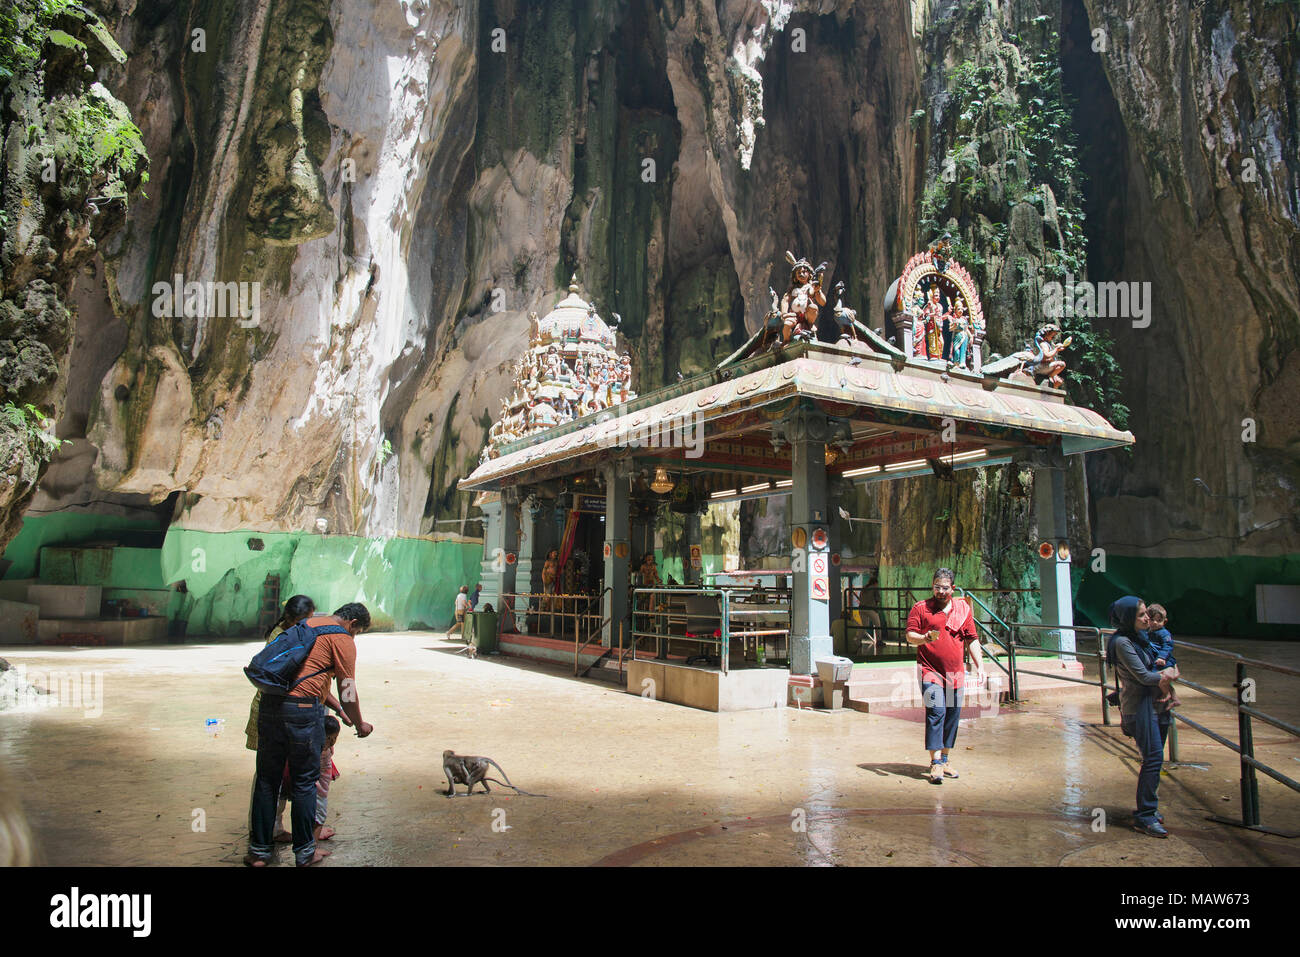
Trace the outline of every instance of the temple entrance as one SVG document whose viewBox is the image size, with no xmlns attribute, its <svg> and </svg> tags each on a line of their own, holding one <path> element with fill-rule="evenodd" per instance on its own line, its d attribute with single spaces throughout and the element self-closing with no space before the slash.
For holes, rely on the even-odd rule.
<svg viewBox="0 0 1300 957">
<path fill-rule="evenodd" d="M 604 516 L 591 512 L 576 512 L 576 524 L 571 551 L 560 572 L 560 589 L 564 594 L 599 596 L 603 583 L 602 549 L 604 538 Z"/>
</svg>

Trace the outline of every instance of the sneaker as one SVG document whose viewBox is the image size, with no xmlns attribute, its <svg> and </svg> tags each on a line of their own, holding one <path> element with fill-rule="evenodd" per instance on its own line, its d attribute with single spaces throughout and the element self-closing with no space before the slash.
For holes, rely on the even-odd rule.
<svg viewBox="0 0 1300 957">
<path fill-rule="evenodd" d="M 932 784 L 942 784 L 944 773 L 943 765 L 939 762 L 931 763 L 929 774 L 929 779 Z"/>
<path fill-rule="evenodd" d="M 1169 833 L 1160 822 L 1154 820 L 1149 824 L 1142 824 L 1136 821 L 1133 825 L 1133 829 L 1150 837 L 1161 838 L 1167 838 Z"/>
</svg>

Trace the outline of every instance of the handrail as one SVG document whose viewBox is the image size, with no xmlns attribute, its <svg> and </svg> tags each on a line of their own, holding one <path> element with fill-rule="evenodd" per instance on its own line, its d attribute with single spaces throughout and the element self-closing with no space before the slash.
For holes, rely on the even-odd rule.
<svg viewBox="0 0 1300 957">
<path fill-rule="evenodd" d="M 969 590 L 964 588 L 955 588 L 954 593 L 962 597 L 967 597 L 974 601 L 982 609 L 995 621 L 1010 633 L 1010 626 L 1004 621 L 981 600 Z"/>
<path fill-rule="evenodd" d="M 579 638 L 577 624 L 577 616 L 575 612 L 574 663 L 574 674 L 578 676 L 579 657 L 581 653 L 595 641 L 603 639 L 604 626 L 613 621 L 614 613 L 611 600 L 611 612 L 609 618 L 601 618 L 597 627 L 588 633 L 588 641 L 579 649 Z M 610 585 L 601 590 L 596 597 L 598 607 L 603 609 L 605 595 L 608 591 L 612 595 L 613 587 Z"/>
<path fill-rule="evenodd" d="M 1017 700 L 1016 680 L 1014 664 L 1014 650 L 994 632 L 992 628 L 972 614 L 977 630 L 983 629 L 989 636 L 1006 654 L 1008 661 L 1005 665 L 995 656 L 990 654 L 989 659 L 992 663 L 1004 671 L 1008 677 L 1009 691 L 1012 700 Z M 953 591 L 961 597 L 972 600 L 989 615 L 992 620 L 997 622 L 1010 633 L 1010 629 L 1004 621 L 975 595 L 970 593 L 970 589 L 956 588 Z"/>
<path fill-rule="evenodd" d="M 636 596 L 647 595 L 717 596 L 719 600 L 718 615 L 708 614 L 693 617 L 719 621 L 718 636 L 676 636 L 637 631 L 634 618 L 631 637 L 634 649 L 643 637 L 684 640 L 707 645 L 717 645 L 719 650 L 719 669 L 724 674 L 729 673 L 730 641 L 732 635 L 730 622 L 732 593 L 751 593 L 758 589 L 746 586 L 698 586 L 694 587 L 639 587 L 633 589 L 634 607 Z M 651 608 L 643 610 L 634 608 L 633 614 L 655 619 L 670 618 L 672 613 Z M 735 632 L 736 636 L 743 637 L 746 632 Z"/>
<path fill-rule="evenodd" d="M 1294 791 L 1300 792 L 1300 783 L 1256 758 L 1254 752 L 1252 719 L 1260 720 L 1295 737 L 1300 737 L 1300 728 L 1251 706 L 1254 701 L 1254 680 L 1246 676 L 1248 666 L 1292 677 L 1300 677 L 1300 669 L 1186 641 L 1172 639 L 1173 646 L 1235 662 L 1236 677 L 1233 686 L 1238 691 L 1234 698 L 1182 677 L 1177 679 L 1180 685 L 1213 699 L 1233 706 L 1238 718 L 1238 739 L 1236 743 L 1182 714 L 1180 710 L 1171 710 L 1168 739 L 1171 763 L 1178 763 L 1178 724 L 1182 723 L 1239 756 L 1240 772 L 1241 821 L 1211 814 L 1208 819 L 1217 822 L 1292 838 L 1300 837 L 1300 833 L 1284 831 L 1261 824 L 1258 782 L 1256 772 L 1261 772 Z M 1103 722 L 1110 725 L 1108 692 L 1119 688 L 1109 686 L 1104 642 L 1116 630 L 1082 626 L 1066 626 L 1013 622 L 1011 648 L 1026 647 L 1014 641 L 1014 636 L 1019 628 L 1082 632 L 1091 632 L 1099 642 L 1097 653 L 1074 651 L 1065 653 L 1073 656 L 1096 657 L 1099 663 L 1099 676 L 1097 681 L 1029 671 L 1025 673 L 1099 687 L 1102 695 Z M 1016 683 L 1014 673 L 1012 682 L 1014 700 Z"/>
</svg>

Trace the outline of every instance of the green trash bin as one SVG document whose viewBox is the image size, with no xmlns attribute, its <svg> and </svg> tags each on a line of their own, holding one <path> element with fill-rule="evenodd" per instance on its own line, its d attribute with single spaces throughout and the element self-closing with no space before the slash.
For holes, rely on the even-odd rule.
<svg viewBox="0 0 1300 957">
<path fill-rule="evenodd" d="M 461 636 L 467 645 L 474 643 L 474 638 L 477 623 L 475 617 L 475 613 L 471 611 L 466 613 L 461 630 Z"/>
<path fill-rule="evenodd" d="M 480 654 L 495 654 L 498 649 L 498 614 L 494 611 L 472 611 L 466 617 L 466 624 L 467 642 L 473 644 Z"/>
</svg>

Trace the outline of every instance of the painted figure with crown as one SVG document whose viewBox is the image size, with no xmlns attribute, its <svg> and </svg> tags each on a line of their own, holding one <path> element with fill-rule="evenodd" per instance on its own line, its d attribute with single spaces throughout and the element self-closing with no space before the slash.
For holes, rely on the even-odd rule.
<svg viewBox="0 0 1300 957">
<path fill-rule="evenodd" d="M 826 305 L 827 301 L 822 285 L 827 263 L 820 264 L 815 271 L 807 259 L 796 259 L 792 252 L 786 251 L 786 258 L 791 267 L 790 285 L 779 303 L 782 320 L 781 344 L 789 343 L 793 338 L 810 339 L 815 337 L 817 318 L 821 307 Z"/>
</svg>

